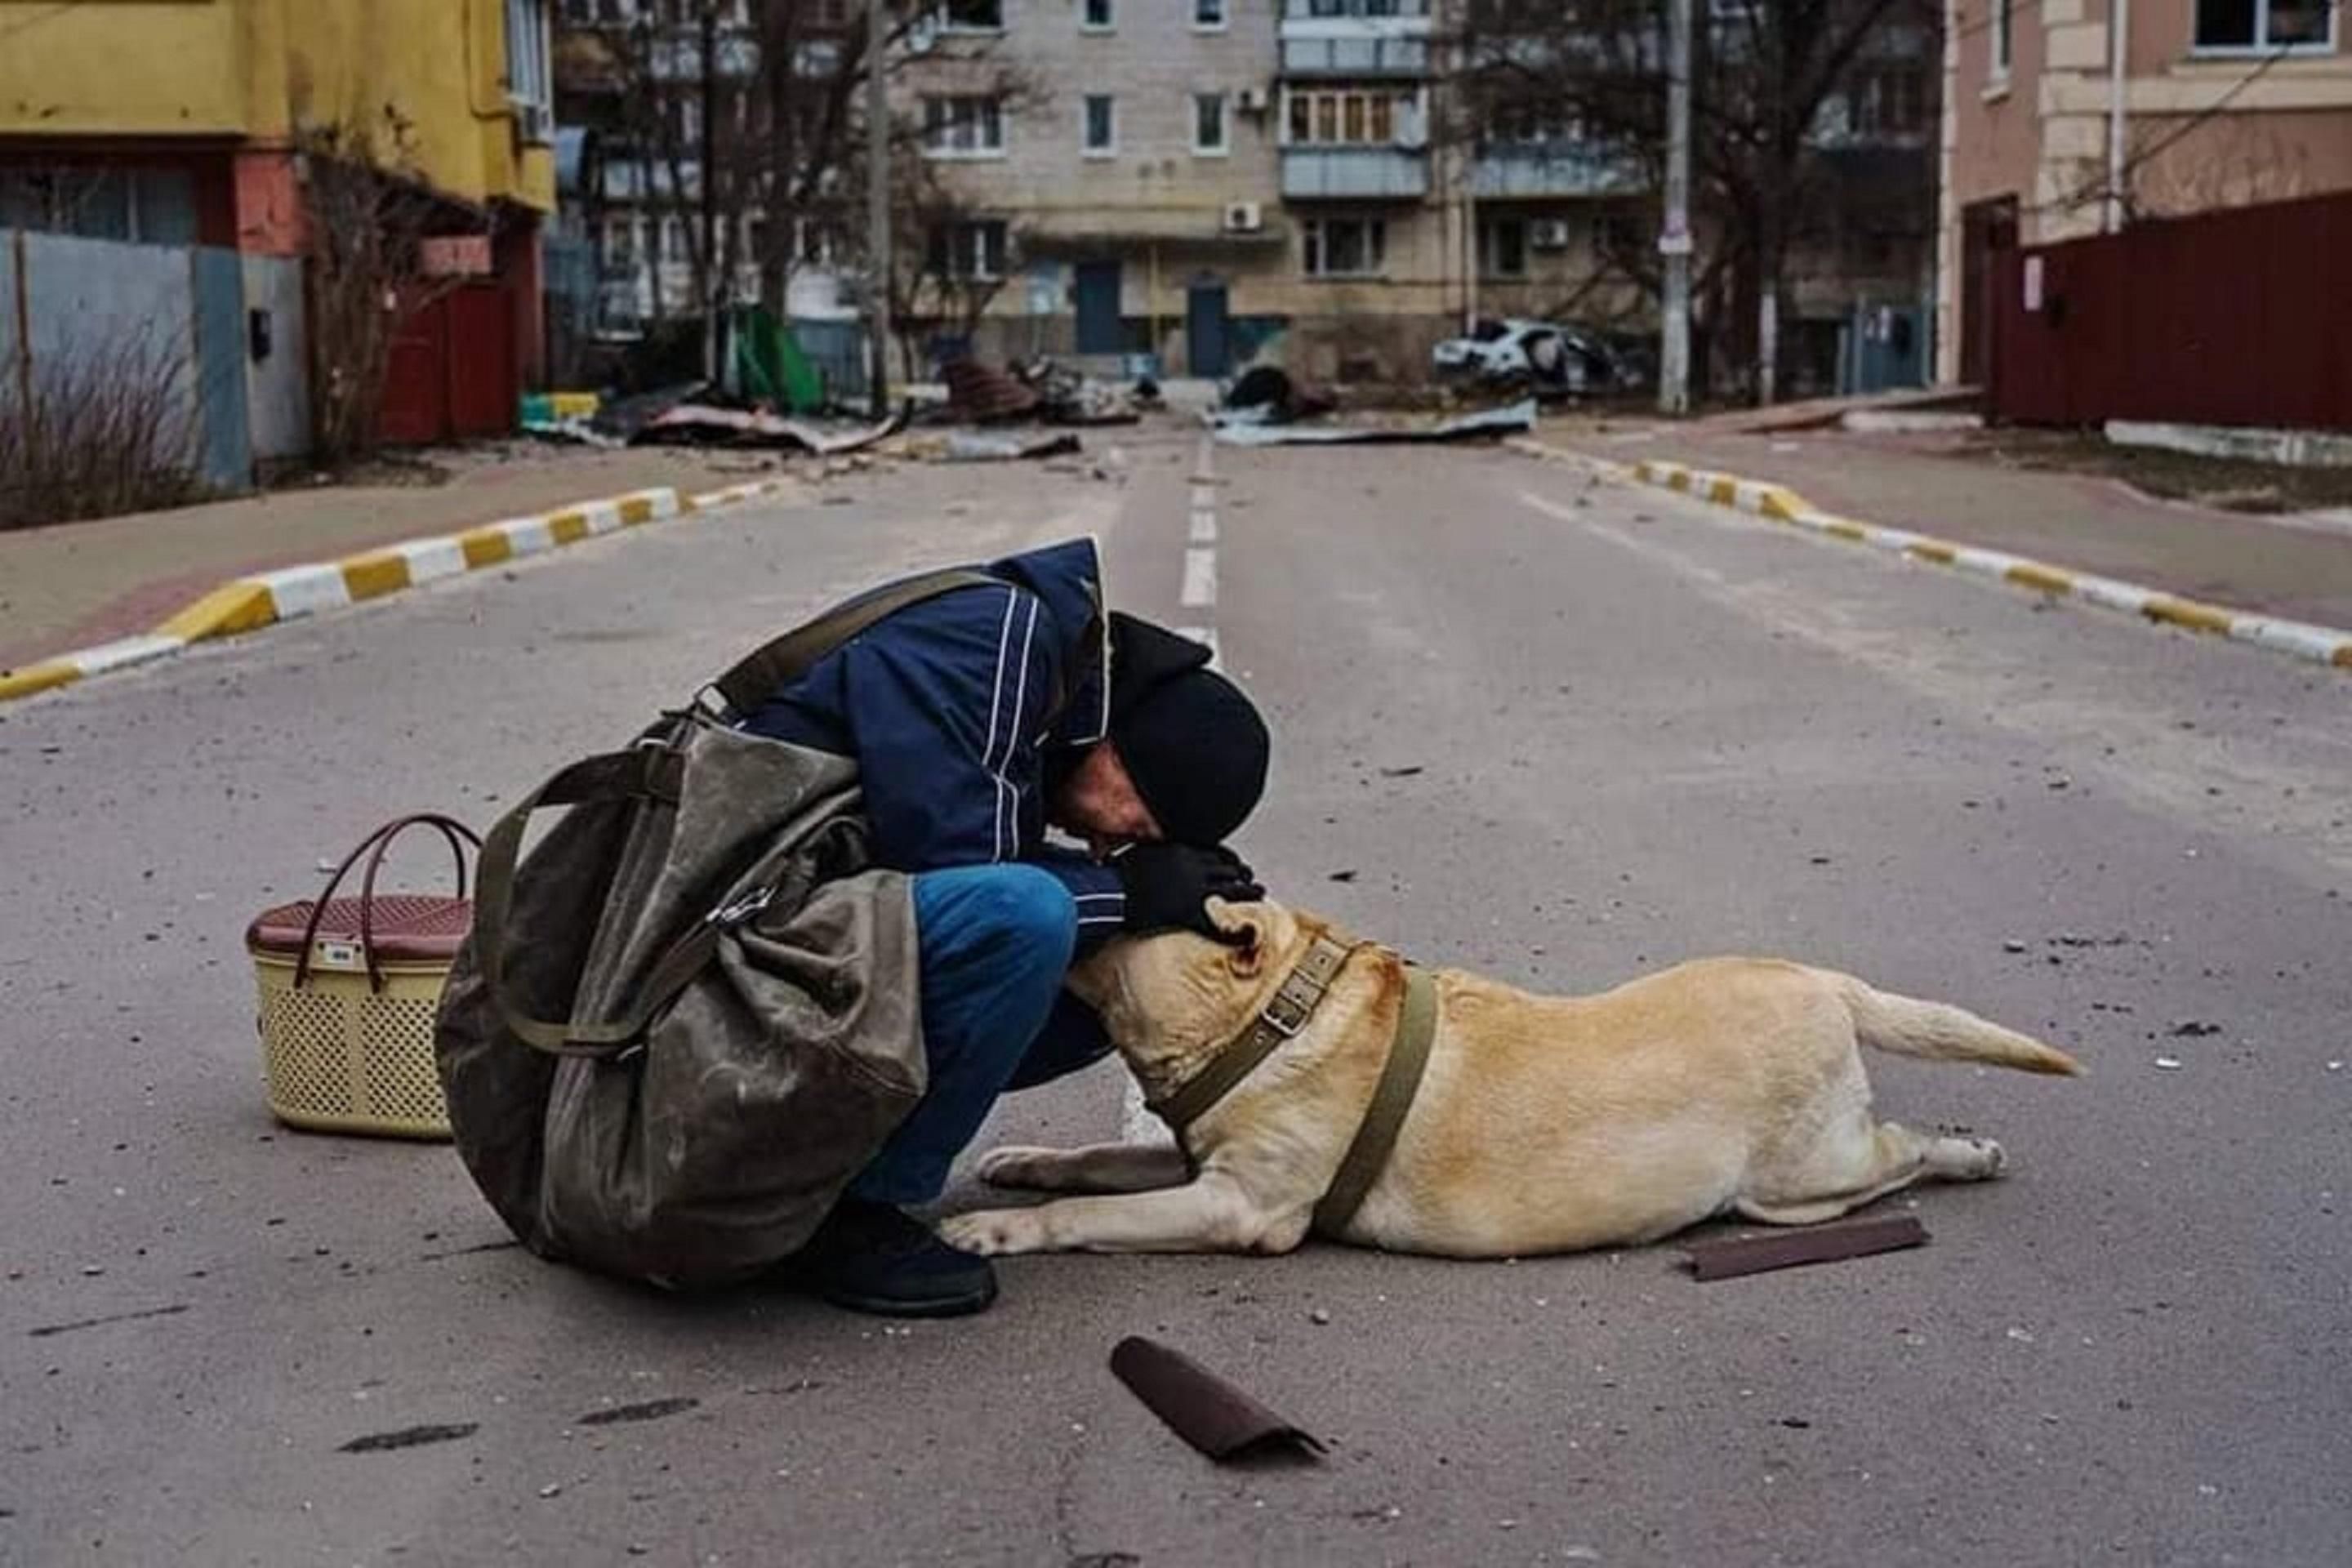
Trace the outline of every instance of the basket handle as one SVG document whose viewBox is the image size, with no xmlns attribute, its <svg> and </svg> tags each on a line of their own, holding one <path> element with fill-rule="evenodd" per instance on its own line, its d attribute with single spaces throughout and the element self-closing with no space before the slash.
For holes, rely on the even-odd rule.
<svg viewBox="0 0 2352 1568">
<path fill-rule="evenodd" d="M 306 923 L 302 942 L 298 955 L 293 985 L 298 991 L 308 980 L 317 931 L 333 894 L 354 864 L 367 856 L 361 898 L 361 948 L 372 991 L 381 992 L 383 982 L 373 942 L 373 912 L 376 878 L 393 841 L 404 830 L 421 825 L 437 828 L 452 851 L 457 898 L 467 897 L 467 880 L 463 845 L 471 843 L 478 856 L 482 840 L 470 829 L 449 816 L 423 812 L 397 818 L 373 831 L 344 858 L 314 904 Z"/>
</svg>

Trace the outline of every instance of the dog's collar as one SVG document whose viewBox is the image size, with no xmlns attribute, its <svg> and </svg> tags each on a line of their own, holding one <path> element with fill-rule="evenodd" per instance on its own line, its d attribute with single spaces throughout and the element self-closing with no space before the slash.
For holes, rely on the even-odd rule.
<svg viewBox="0 0 2352 1568">
<path fill-rule="evenodd" d="M 1148 1108 L 1167 1123 L 1181 1142 L 1186 1128 L 1229 1093 L 1287 1040 L 1302 1031 L 1349 956 L 1368 943 L 1342 940 L 1327 931 L 1317 935 L 1304 956 L 1294 966 L 1244 1034 L 1223 1047 L 1205 1068 L 1166 1097 L 1148 1102 Z"/>
</svg>

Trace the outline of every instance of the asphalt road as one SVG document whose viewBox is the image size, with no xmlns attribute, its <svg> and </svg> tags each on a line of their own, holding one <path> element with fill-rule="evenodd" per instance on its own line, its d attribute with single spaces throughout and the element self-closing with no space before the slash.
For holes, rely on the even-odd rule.
<svg viewBox="0 0 2352 1568">
<path fill-rule="evenodd" d="M 1198 438 L 1171 426 L 1121 436 L 1113 479 L 1030 468 L 917 468 L 856 480 L 848 504 L 737 512 L 650 529 L 80 687 L 0 711 L 0 1563 L 892 1563 L 2335 1564 L 2352 1543 L 2352 1249 L 2344 1212 L 2352 1191 L 2352 681 L 2271 655 L 2078 610 L 1491 450 L 1216 451 L 1214 486 L 1191 487 Z M 993 1312 L 963 1323 L 887 1327 L 773 1290 L 680 1301 L 541 1264 L 509 1246 L 446 1148 L 292 1134 L 262 1108 L 242 925 L 386 816 L 436 806 L 480 822 L 557 763 L 614 742 L 753 640 L 877 576 L 1090 531 L 1105 536 L 1114 599 L 1174 624 L 1212 626 L 1278 733 L 1274 792 L 1243 844 L 1275 890 L 1414 953 L 1557 990 L 1595 988 L 1681 956 L 1744 950 L 1820 961 L 2042 1033 L 2090 1064 L 2078 1083 L 1881 1060 L 1873 1072 L 1889 1113 L 2000 1136 L 2012 1179 L 1915 1194 L 1933 1244 L 1911 1252 L 1702 1286 L 1666 1247 L 1478 1266 L 1309 1247 L 1286 1258 L 1018 1258 Z M 1110 1345 L 1139 1331 L 1188 1350 L 1330 1441 L 1323 1463 L 1219 1469 L 1179 1444 L 1107 1373 Z M 1121 1121 L 1120 1077 L 1108 1068 L 1007 1102 L 984 1142 L 1097 1139 Z M 346 1454 L 354 1438 L 437 1423 L 476 1429 L 441 1443 Z"/>
</svg>

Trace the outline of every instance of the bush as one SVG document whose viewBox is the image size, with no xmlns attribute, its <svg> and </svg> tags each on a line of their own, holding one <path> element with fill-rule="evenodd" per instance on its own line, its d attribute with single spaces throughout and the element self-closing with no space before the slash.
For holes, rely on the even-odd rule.
<svg viewBox="0 0 2352 1568">
<path fill-rule="evenodd" d="M 196 468 L 200 426 L 190 357 L 184 344 L 140 329 L 121 333 L 53 364 L 20 360 L 0 365 L 0 529 L 14 529 L 188 504 L 209 493 Z"/>
</svg>

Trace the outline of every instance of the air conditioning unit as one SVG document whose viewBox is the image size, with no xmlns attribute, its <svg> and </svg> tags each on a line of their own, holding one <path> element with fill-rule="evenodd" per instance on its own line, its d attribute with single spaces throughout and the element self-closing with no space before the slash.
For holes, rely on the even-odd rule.
<svg viewBox="0 0 2352 1568">
<path fill-rule="evenodd" d="M 1547 250 L 1559 250 L 1568 248 L 1572 241 L 1570 221 L 1560 218 L 1537 219 L 1529 225 L 1529 242 L 1534 248 Z"/>
<path fill-rule="evenodd" d="M 553 140 L 554 120 L 552 110 L 545 103 L 520 102 L 514 105 L 518 137 L 525 144 L 550 144 Z"/>
<path fill-rule="evenodd" d="M 1261 204 L 1254 201 L 1227 203 L 1223 210 L 1223 228 L 1227 234 L 1257 233 L 1263 226 L 1263 212 Z"/>
<path fill-rule="evenodd" d="M 1270 106 L 1271 96 L 1269 90 L 1263 87 L 1247 87 L 1240 89 L 1236 95 L 1237 108 L 1243 112 L 1255 114 L 1265 112 Z"/>
</svg>

